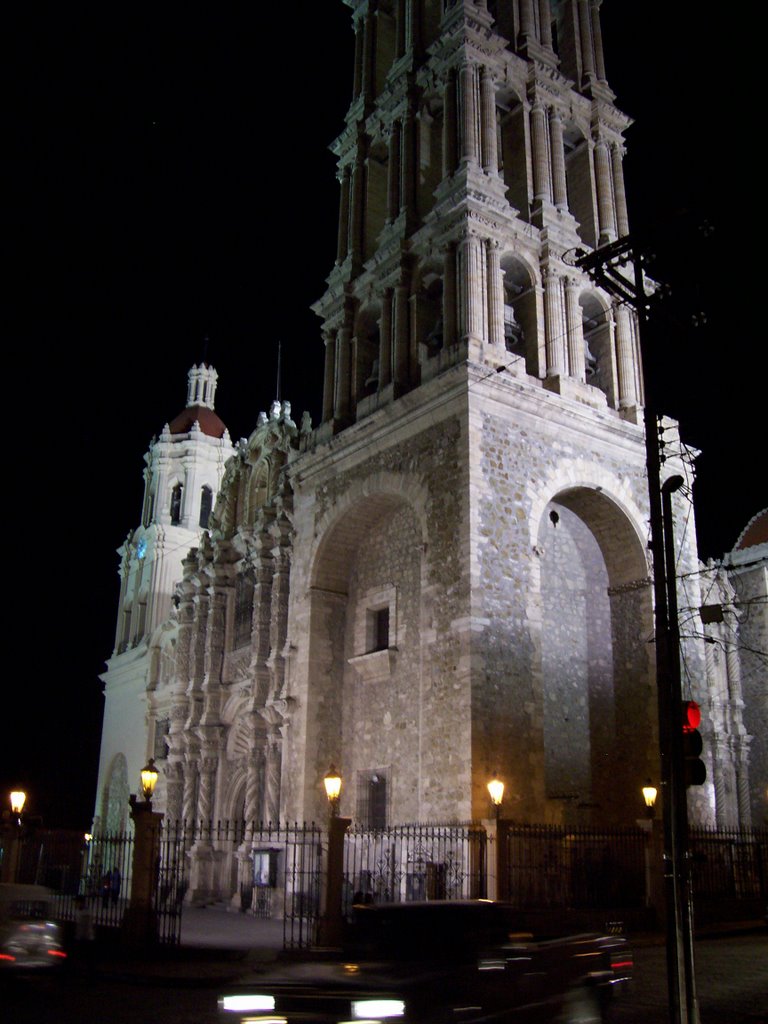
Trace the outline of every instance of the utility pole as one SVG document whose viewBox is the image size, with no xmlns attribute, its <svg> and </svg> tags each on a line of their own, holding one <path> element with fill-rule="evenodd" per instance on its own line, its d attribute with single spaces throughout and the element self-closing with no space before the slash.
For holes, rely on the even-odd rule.
<svg viewBox="0 0 768 1024">
<path fill-rule="evenodd" d="M 676 590 L 675 559 L 671 495 L 683 482 L 680 477 L 672 477 L 662 485 L 658 412 L 652 387 L 646 377 L 645 368 L 650 362 L 648 331 L 649 310 L 644 281 L 644 252 L 631 236 L 626 236 L 613 243 L 588 253 L 578 250 L 572 264 L 587 272 L 596 284 L 635 309 L 638 319 L 644 390 L 644 424 L 649 496 L 654 597 L 656 666 L 663 814 L 666 941 L 669 1010 L 671 1024 L 700 1024 L 695 984 L 688 841 L 686 788 L 683 771 L 679 630 Z M 633 277 L 625 276 L 621 268 L 633 267 Z"/>
</svg>

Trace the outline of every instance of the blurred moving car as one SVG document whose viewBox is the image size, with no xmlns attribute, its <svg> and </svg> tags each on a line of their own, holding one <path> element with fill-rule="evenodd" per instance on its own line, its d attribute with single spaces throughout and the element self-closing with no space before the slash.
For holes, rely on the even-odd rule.
<svg viewBox="0 0 768 1024">
<path fill-rule="evenodd" d="M 242 980 L 219 997 L 220 1016 L 235 1024 L 292 1024 L 298 1022 L 357 1024 L 380 1022 L 434 1024 L 509 1021 L 556 1021 L 560 1024 L 584 1024 L 603 1021 L 610 999 L 631 980 L 632 958 L 624 938 L 593 933 L 538 941 L 518 930 L 512 907 L 487 901 L 443 902 L 356 906 L 354 922 L 349 926 L 342 954 L 334 958 L 287 964 L 280 972 Z"/>
<path fill-rule="evenodd" d="M 67 955 L 63 948 L 61 930 L 52 917 L 53 895 L 49 889 L 39 885 L 2 883 L 0 887 L 0 973 L 30 969 L 51 969 L 62 965 Z"/>
</svg>

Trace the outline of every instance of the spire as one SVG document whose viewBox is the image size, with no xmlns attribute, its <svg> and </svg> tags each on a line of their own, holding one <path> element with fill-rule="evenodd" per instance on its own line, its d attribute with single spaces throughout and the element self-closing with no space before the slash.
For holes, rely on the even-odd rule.
<svg viewBox="0 0 768 1024">
<path fill-rule="evenodd" d="M 188 371 L 188 384 L 187 407 L 200 406 L 213 410 L 218 375 L 215 369 L 202 361 L 199 366 L 195 365 Z"/>
</svg>

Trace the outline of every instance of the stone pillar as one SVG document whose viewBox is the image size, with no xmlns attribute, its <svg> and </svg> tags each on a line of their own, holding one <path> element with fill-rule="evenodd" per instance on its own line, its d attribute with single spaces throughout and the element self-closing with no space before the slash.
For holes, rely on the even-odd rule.
<svg viewBox="0 0 768 1024">
<path fill-rule="evenodd" d="M 358 134 L 357 152 L 351 175 L 348 251 L 351 255 L 353 260 L 360 261 L 363 257 L 363 236 L 364 214 L 365 179 L 366 170 L 365 165 L 364 141 L 361 130 Z"/>
<path fill-rule="evenodd" d="M 535 37 L 535 22 L 533 6 L 533 0 L 519 0 L 520 30 L 520 41 L 522 45 L 528 40 Z"/>
<path fill-rule="evenodd" d="M 339 220 L 337 242 L 337 263 L 341 263 L 347 256 L 349 245 L 349 219 L 351 171 L 349 167 L 345 167 L 342 172 L 340 187 Z"/>
<path fill-rule="evenodd" d="M 749 744 L 752 737 L 742 736 L 739 745 L 736 761 L 736 775 L 738 818 L 738 826 L 743 829 L 748 829 L 752 827 L 749 771 Z"/>
<path fill-rule="evenodd" d="M 326 879 L 326 886 L 323 917 L 319 923 L 319 945 L 337 947 L 342 941 L 343 929 L 342 906 L 343 884 L 344 836 L 351 822 L 351 818 L 332 817 L 329 824 L 328 845 L 328 857 Z"/>
<path fill-rule="evenodd" d="M 598 79 L 604 82 L 606 78 L 599 10 L 602 0 L 590 0 L 590 15 L 594 56 L 595 68 Z"/>
<path fill-rule="evenodd" d="M 457 343 L 457 263 L 456 248 L 454 243 L 449 243 L 444 254 L 443 265 L 444 269 L 443 280 L 443 343 L 445 349 Z"/>
<path fill-rule="evenodd" d="M 415 98 L 411 92 L 408 98 L 406 113 L 402 123 L 401 148 L 401 165 L 400 193 L 401 208 L 406 212 L 406 223 L 411 223 L 416 213 L 417 206 L 416 191 L 417 166 L 416 159 L 416 117 Z"/>
<path fill-rule="evenodd" d="M 399 213 L 401 204 L 400 176 L 401 148 L 401 124 L 397 121 L 392 124 L 389 140 L 388 158 L 387 221 L 390 223 L 396 219 Z"/>
<path fill-rule="evenodd" d="M 336 339 L 336 363 L 335 380 L 334 419 L 342 422 L 348 419 L 350 411 L 350 365 L 351 329 L 346 325 L 337 332 Z"/>
<path fill-rule="evenodd" d="M 591 17 L 589 9 L 589 0 L 578 0 L 579 31 L 581 46 L 582 70 L 582 79 L 586 80 L 594 76 L 595 72 L 592 43 L 591 26 Z"/>
<path fill-rule="evenodd" d="M 585 360 L 582 311 L 579 302 L 580 284 L 575 278 L 567 278 L 565 285 L 565 297 L 566 323 L 568 342 L 568 372 L 571 377 L 580 382 L 585 383 Z"/>
<path fill-rule="evenodd" d="M 278 822 L 280 818 L 280 803 L 282 752 L 282 738 L 275 727 L 269 729 L 270 734 L 267 742 L 265 764 L 265 790 L 264 795 L 265 815 L 268 822 Z"/>
<path fill-rule="evenodd" d="M 623 170 L 621 147 L 617 144 L 613 144 L 610 150 L 614 200 L 615 204 L 617 230 L 619 238 L 629 234 L 629 224 Z"/>
<path fill-rule="evenodd" d="M 550 143 L 552 163 L 552 182 L 553 202 L 559 210 L 568 210 L 568 205 L 562 119 L 560 113 L 553 108 L 549 108 L 549 121 Z"/>
<path fill-rule="evenodd" d="M 379 391 L 389 385 L 392 379 L 392 318 L 393 290 L 389 288 L 385 290 L 382 302 L 382 310 L 379 325 L 379 381 L 378 385 Z"/>
<path fill-rule="evenodd" d="M 215 779 L 218 762 L 218 758 L 208 753 L 201 758 L 200 766 L 198 803 L 198 816 L 202 823 L 204 828 L 209 826 L 214 816 L 214 801 Z"/>
<path fill-rule="evenodd" d="M 325 351 L 324 356 L 324 376 L 322 421 L 326 422 L 332 419 L 334 408 L 334 376 L 336 357 L 335 335 L 330 331 L 325 331 L 324 336 Z"/>
<path fill-rule="evenodd" d="M 548 147 L 546 117 L 544 108 L 540 100 L 535 100 L 530 112 L 530 121 L 532 141 L 532 152 L 534 195 L 534 203 L 551 202 L 550 164 L 548 153 Z"/>
<path fill-rule="evenodd" d="M 496 175 L 498 171 L 497 133 L 495 90 L 492 74 L 487 66 L 483 66 L 480 75 L 480 91 L 482 122 L 482 163 L 485 173 Z"/>
<path fill-rule="evenodd" d="M 197 806 L 197 792 L 198 766 L 196 758 L 188 755 L 184 769 L 183 782 L 182 813 L 182 818 L 185 823 L 194 825 L 198 819 Z"/>
<path fill-rule="evenodd" d="M 607 143 L 602 139 L 597 139 L 594 145 L 594 156 L 600 241 L 600 245 L 616 240 L 616 227 L 612 188 L 612 179 L 610 153 Z"/>
<path fill-rule="evenodd" d="M 619 408 L 627 408 L 637 405 L 637 397 L 635 389 L 635 371 L 632 355 L 632 335 L 629 309 L 623 304 L 619 304 L 614 307 L 614 317 L 616 328 L 616 341 L 619 394 Z"/>
<path fill-rule="evenodd" d="M 396 5 L 396 57 L 401 57 L 406 53 L 407 37 L 407 21 L 408 17 L 407 4 L 407 0 L 397 0 Z"/>
<path fill-rule="evenodd" d="M 474 64 L 466 63 L 461 66 L 459 73 L 459 97 L 460 161 L 478 163 L 477 114 L 476 83 L 476 68 Z"/>
<path fill-rule="evenodd" d="M 442 165 L 443 179 L 449 177 L 455 172 L 458 160 L 457 147 L 457 85 L 455 71 L 451 69 L 448 73 L 444 87 L 444 109 L 443 126 Z"/>
<path fill-rule="evenodd" d="M 131 794 L 130 802 L 134 831 L 130 902 L 126 909 L 122 925 L 124 937 L 129 943 L 144 946 L 158 942 L 157 918 L 154 909 L 154 897 L 157 884 L 160 859 L 160 834 L 162 814 L 152 811 L 149 801 L 139 801 Z"/>
<path fill-rule="evenodd" d="M 261 753 L 256 749 L 252 749 L 248 760 L 246 772 L 245 807 L 244 813 L 246 822 L 247 834 L 251 836 L 254 825 L 262 818 L 262 785 L 263 775 Z"/>
<path fill-rule="evenodd" d="M 180 821 L 183 817 L 183 798 L 184 776 L 182 763 L 174 760 L 169 762 L 166 769 L 166 810 L 165 815 L 167 820 L 174 823 Z"/>
<path fill-rule="evenodd" d="M 481 240 L 472 235 L 467 235 L 460 242 L 458 248 L 459 319 L 459 335 L 460 339 L 473 338 L 482 340 L 484 334 L 483 329 L 484 312 L 483 305 L 485 297 L 484 281 L 485 277 L 484 257 Z"/>
<path fill-rule="evenodd" d="M 504 294 L 499 252 L 499 242 L 489 239 L 486 244 L 487 267 L 488 325 L 488 339 L 491 344 L 500 348 L 505 349 L 504 328 Z"/>
<path fill-rule="evenodd" d="M 544 274 L 544 294 L 547 376 L 563 375 L 564 370 L 564 337 L 562 307 L 562 288 L 560 278 L 549 268 Z"/>
<path fill-rule="evenodd" d="M 404 270 L 399 284 L 394 288 L 394 344 L 393 381 L 396 386 L 402 390 L 407 388 L 409 381 L 409 298 L 409 291 L 408 276 Z"/>
<path fill-rule="evenodd" d="M 362 89 L 363 63 L 363 48 L 364 32 L 362 19 L 357 18 L 354 23 L 355 31 L 354 62 L 353 95 L 353 100 L 357 98 L 360 94 Z"/>
<path fill-rule="evenodd" d="M 550 5 L 550 0 L 538 0 L 539 12 L 540 41 L 542 46 L 550 50 L 553 48 L 553 43 L 551 25 L 552 19 Z"/>
</svg>

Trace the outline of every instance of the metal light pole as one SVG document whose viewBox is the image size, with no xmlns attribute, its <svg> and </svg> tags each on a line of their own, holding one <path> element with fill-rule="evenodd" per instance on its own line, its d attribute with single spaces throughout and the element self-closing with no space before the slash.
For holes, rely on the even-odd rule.
<svg viewBox="0 0 768 1024">
<path fill-rule="evenodd" d="M 644 424 L 651 535 L 650 548 L 652 553 L 661 783 L 664 791 L 663 820 L 669 1012 L 671 1024 L 699 1024 L 695 987 L 690 904 L 687 864 L 687 813 L 685 788 L 682 772 L 682 734 L 680 678 L 679 631 L 677 620 L 674 544 L 671 510 L 671 494 L 676 488 L 670 480 L 663 503 L 658 418 L 653 391 L 646 378 L 645 368 L 650 362 L 648 336 L 648 306 L 644 283 L 644 254 L 629 235 L 590 253 L 577 252 L 574 265 L 586 271 L 595 282 L 617 298 L 633 307 L 637 313 L 644 386 Z M 634 275 L 632 281 L 621 272 L 628 263 L 633 263 Z M 665 519 L 663 504 L 668 505 Z"/>
</svg>

